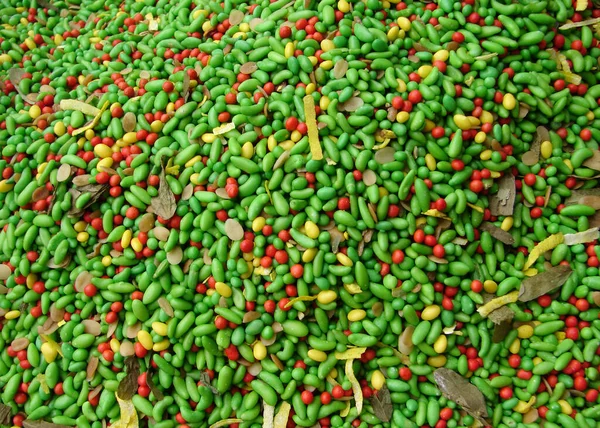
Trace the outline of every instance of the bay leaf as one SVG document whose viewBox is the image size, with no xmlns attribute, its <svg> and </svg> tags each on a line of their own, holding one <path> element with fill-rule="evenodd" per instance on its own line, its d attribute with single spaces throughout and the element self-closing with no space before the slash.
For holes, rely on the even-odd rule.
<svg viewBox="0 0 600 428">
<path fill-rule="evenodd" d="M 593 151 L 593 156 L 585 160 L 582 165 L 591 169 L 598 171 L 600 171 L 600 151 Z"/>
<path fill-rule="evenodd" d="M 486 425 L 485 419 L 488 415 L 484 397 L 481 391 L 462 376 L 454 371 L 446 368 L 439 368 L 434 371 L 433 376 L 441 392 L 446 398 L 455 402 L 461 406 L 469 414 Z"/>
<path fill-rule="evenodd" d="M 152 375 L 149 371 L 146 378 L 146 382 L 152 393 L 153 393 L 157 400 L 161 400 L 165 398 L 162 392 L 157 388 L 152 379 Z"/>
<path fill-rule="evenodd" d="M 514 205 L 516 192 L 515 185 L 515 177 L 511 174 L 505 174 L 498 182 L 499 189 L 498 192 L 490 197 L 490 209 L 493 216 L 512 216 L 514 209 Z"/>
<path fill-rule="evenodd" d="M 508 245 L 513 245 L 515 241 L 512 235 L 508 232 L 504 230 L 490 222 L 485 222 L 480 226 L 480 230 L 489 232 L 491 236 L 504 243 Z"/>
<path fill-rule="evenodd" d="M 177 205 L 176 202 L 175 197 L 166 180 L 165 175 L 165 170 L 163 165 L 159 177 L 159 184 L 158 195 L 151 200 L 151 207 L 154 213 L 166 220 L 172 218 L 175 213 Z"/>
<path fill-rule="evenodd" d="M 109 187 L 107 184 L 87 184 L 82 186 L 78 186 L 77 189 L 69 189 L 69 191 L 73 196 L 73 201 L 72 206 L 68 213 L 69 217 L 80 217 L 84 213 L 86 209 L 100 199 L 105 192 Z M 76 200 L 80 197 L 85 193 L 90 194 L 90 198 L 84 205 L 81 209 L 76 207 Z"/>
<path fill-rule="evenodd" d="M 211 384 L 211 380 L 207 372 L 205 371 L 201 371 L 200 374 L 200 379 L 199 379 L 202 384 L 203 385 L 209 388 L 213 393 L 213 394 L 220 395 L 220 394 L 216 388 Z"/>
<path fill-rule="evenodd" d="M 559 265 L 551 268 L 546 271 L 525 279 L 522 281 L 519 293 L 519 301 L 526 302 L 536 299 L 541 296 L 550 292 L 563 285 L 568 279 L 572 272 L 572 270 L 570 266 Z"/>
<path fill-rule="evenodd" d="M 503 342 L 508 334 L 512 329 L 512 321 L 507 320 L 495 325 L 492 337 L 492 343 L 498 343 Z"/>
<path fill-rule="evenodd" d="M 10 425 L 11 423 L 11 416 L 12 410 L 10 409 L 12 408 L 7 405 L 0 403 L 0 424 L 3 425 Z"/>
<path fill-rule="evenodd" d="M 372 405 L 374 414 L 380 421 L 385 422 L 389 422 L 391 419 L 393 408 L 389 389 L 384 385 L 384 387 L 371 396 L 370 400 Z"/>
<path fill-rule="evenodd" d="M 564 200 L 566 206 L 578 204 L 587 204 L 594 201 L 599 201 L 600 197 L 600 188 L 596 188 L 592 189 L 583 189 L 571 190 L 571 196 Z M 589 196 L 589 197 L 597 198 L 599 199 L 582 199 Z"/>
<path fill-rule="evenodd" d="M 57 424 L 40 420 L 24 420 L 23 423 L 23 427 L 26 428 L 69 428 L 69 426 L 67 425 Z"/>
<path fill-rule="evenodd" d="M 127 400 L 131 399 L 137 390 L 138 385 L 137 380 L 140 373 L 140 368 L 138 359 L 134 356 L 125 359 L 125 368 L 127 373 L 125 377 L 120 381 L 117 392 L 118 396 L 123 400 Z"/>
</svg>

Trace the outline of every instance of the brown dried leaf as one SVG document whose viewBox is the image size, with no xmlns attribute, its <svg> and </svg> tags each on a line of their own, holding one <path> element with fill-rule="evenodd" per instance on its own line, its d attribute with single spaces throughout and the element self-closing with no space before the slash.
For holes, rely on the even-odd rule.
<svg viewBox="0 0 600 428">
<path fill-rule="evenodd" d="M 515 241 L 512 235 L 508 232 L 504 230 L 490 222 L 485 222 L 480 226 L 480 230 L 489 232 L 491 236 L 502 242 L 507 245 L 513 245 Z"/>
<path fill-rule="evenodd" d="M 107 184 L 88 184 L 83 186 L 79 186 L 76 190 L 79 194 L 74 198 L 72 206 L 68 213 L 70 217 L 78 217 L 82 215 L 86 209 L 101 198 L 104 193 L 109 187 Z M 75 202 L 83 193 L 88 193 L 92 196 L 89 199 L 81 209 L 77 209 Z M 76 189 L 70 189 L 71 191 Z"/>
<path fill-rule="evenodd" d="M 453 401 L 462 406 L 465 411 L 485 425 L 486 423 L 485 419 L 488 415 L 484 396 L 478 388 L 456 372 L 445 368 L 438 368 L 433 374 L 435 380 L 438 385 L 441 392 L 446 398 Z"/>
<path fill-rule="evenodd" d="M 67 425 L 57 424 L 40 420 L 24 420 L 23 423 L 23 427 L 26 428 L 69 428 L 69 426 Z"/>
<path fill-rule="evenodd" d="M 177 206 L 175 197 L 166 180 L 165 175 L 165 170 L 163 165 L 159 177 L 159 184 L 158 195 L 151 200 L 151 207 L 154 213 L 166 220 L 172 218 L 175 213 Z"/>
<path fill-rule="evenodd" d="M 570 266 L 559 265 L 551 268 L 546 271 L 525 279 L 522 282 L 519 294 L 519 301 L 526 302 L 536 299 L 541 296 L 550 292 L 563 285 L 568 279 L 572 272 L 572 270 Z"/>
<path fill-rule="evenodd" d="M 213 394 L 220 395 L 220 394 L 216 388 L 211 384 L 211 380 L 207 372 L 205 371 L 201 371 L 200 374 L 200 379 L 199 379 L 202 384 L 203 385 L 209 388 L 213 393 Z"/>
<path fill-rule="evenodd" d="M 493 343 L 499 343 L 503 341 L 512 329 L 512 321 L 507 320 L 495 325 L 492 338 Z"/>
<path fill-rule="evenodd" d="M 580 189 L 571 191 L 571 195 L 565 201 L 566 206 L 577 204 L 582 204 L 589 205 L 596 209 L 600 208 L 600 188 L 595 188 L 591 189 Z"/>
<path fill-rule="evenodd" d="M 536 154 L 533 150 L 529 150 L 522 155 L 522 161 L 524 165 L 531 166 L 537 164 L 539 160 L 539 152 Z"/>
<path fill-rule="evenodd" d="M 147 383 L 147 384 L 151 391 L 158 401 L 160 401 L 164 399 L 164 395 L 162 393 L 155 385 L 152 379 L 151 373 L 149 371 L 146 379 Z"/>
<path fill-rule="evenodd" d="M 370 401 L 373 408 L 374 415 L 382 422 L 389 422 L 391 419 L 393 408 L 389 389 L 384 385 L 384 387 L 371 396 Z"/>
<path fill-rule="evenodd" d="M 3 425 L 11 425 L 11 415 L 12 411 L 10 406 L 0 403 L 0 424 Z"/>
<path fill-rule="evenodd" d="M 600 151 L 594 151 L 593 156 L 585 160 L 582 165 L 591 169 L 598 171 L 600 171 Z"/>
<path fill-rule="evenodd" d="M 492 215 L 499 216 L 512 216 L 514 209 L 514 205 L 516 192 L 515 187 L 515 177 L 511 174 L 506 174 L 498 181 L 499 188 L 498 192 L 490 197 L 490 208 Z"/>
<path fill-rule="evenodd" d="M 120 398 L 124 400 L 130 400 L 137 390 L 137 379 L 140 373 L 139 360 L 135 357 L 130 357 L 125 360 L 125 368 L 127 375 L 121 381 L 118 388 L 117 393 Z"/>
</svg>

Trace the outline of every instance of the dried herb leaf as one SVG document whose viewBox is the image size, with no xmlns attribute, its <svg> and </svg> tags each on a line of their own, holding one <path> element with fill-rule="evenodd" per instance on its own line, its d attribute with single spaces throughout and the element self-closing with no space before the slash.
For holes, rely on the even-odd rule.
<svg viewBox="0 0 600 428">
<path fill-rule="evenodd" d="M 512 320 L 508 321 L 508 320 L 495 325 L 492 338 L 493 343 L 499 343 L 503 341 L 512 329 Z"/>
<path fill-rule="evenodd" d="M 490 222 L 485 222 L 480 226 L 480 230 L 489 232 L 491 236 L 508 245 L 513 245 L 515 241 L 512 235 L 508 232 L 504 230 Z"/>
<path fill-rule="evenodd" d="M 390 422 L 393 410 L 393 406 L 391 401 L 390 390 L 385 386 L 378 391 L 372 396 L 370 400 L 372 405 L 375 416 L 382 422 Z"/>
<path fill-rule="evenodd" d="M 73 202 L 72 207 L 67 214 L 72 217 L 80 217 L 84 213 L 86 209 L 94 203 L 99 200 L 104 193 L 109 187 L 107 184 L 87 184 L 68 191 L 73 194 Z M 84 193 L 90 194 L 91 196 L 84 206 L 80 210 L 76 206 L 76 200 Z"/>
<path fill-rule="evenodd" d="M 600 188 L 595 188 L 591 189 L 580 189 L 571 191 L 571 195 L 565 201 L 566 206 L 577 204 L 584 204 L 593 206 L 595 208 L 593 203 L 597 203 L 600 208 Z"/>
<path fill-rule="evenodd" d="M 4 404 L 0 403 L 0 424 L 3 425 L 10 425 L 11 419 L 11 415 L 12 411 L 10 407 Z"/>
<path fill-rule="evenodd" d="M 200 379 L 199 379 L 202 384 L 203 385 L 209 388 L 213 393 L 213 394 L 220 395 L 220 394 L 216 388 L 211 384 L 211 380 L 207 372 L 201 370 L 200 375 Z"/>
<path fill-rule="evenodd" d="M 146 378 L 146 382 L 151 391 L 156 398 L 159 401 L 165 398 L 162 392 L 157 388 L 152 379 L 151 373 L 149 371 L 148 374 Z"/>
<path fill-rule="evenodd" d="M 484 419 L 488 417 L 484 396 L 480 390 L 459 374 L 451 370 L 444 368 L 438 368 L 433 374 L 435 380 L 438 385 L 441 392 L 446 398 L 453 401 L 462 406 L 465 411 L 482 423 L 486 424 Z"/>
<path fill-rule="evenodd" d="M 26 428 L 69 428 L 69 426 L 67 425 L 57 424 L 44 421 L 40 420 L 24 420 L 23 423 L 23 427 Z M 4 424 L 2 425 L 11 425 L 8 423 Z"/>
<path fill-rule="evenodd" d="M 591 169 L 593 169 L 597 171 L 600 171 L 600 151 L 593 151 L 593 156 L 585 160 L 582 165 Z"/>
<path fill-rule="evenodd" d="M 118 397 L 122 398 L 123 400 L 127 400 L 131 399 L 137 390 L 137 379 L 140 373 L 139 360 L 135 357 L 130 357 L 125 360 L 125 368 L 128 374 L 121 381 L 117 390 Z"/>
<path fill-rule="evenodd" d="M 514 205 L 516 192 L 515 187 L 515 180 L 514 176 L 510 174 L 505 174 L 498 182 L 499 189 L 498 192 L 490 197 L 490 208 L 492 215 L 499 216 L 512 216 L 514 209 Z"/>
<path fill-rule="evenodd" d="M 519 293 L 519 301 L 526 302 L 536 299 L 541 296 L 550 292 L 563 285 L 567 280 L 573 271 L 570 266 L 559 265 L 555 267 L 551 268 L 544 272 L 523 280 Z"/>
<path fill-rule="evenodd" d="M 12 83 L 15 89 L 19 95 L 23 100 L 25 102 L 29 104 L 34 104 L 36 101 L 36 96 L 27 95 L 22 92 L 19 85 L 20 82 L 23 78 L 24 73 L 25 75 L 25 70 L 20 68 L 11 68 L 8 72 L 10 82 Z"/>
<path fill-rule="evenodd" d="M 522 160 L 525 165 L 531 166 L 537 164 L 539 160 L 541 145 L 543 141 L 549 140 L 549 134 L 548 129 L 542 126 L 538 126 L 532 143 L 529 151 L 523 154 Z"/>
<path fill-rule="evenodd" d="M 154 213 L 166 220 L 172 218 L 175 213 L 177 206 L 175 197 L 166 180 L 165 175 L 165 169 L 163 165 L 159 177 L 159 184 L 158 195 L 151 200 L 151 207 Z"/>
</svg>

